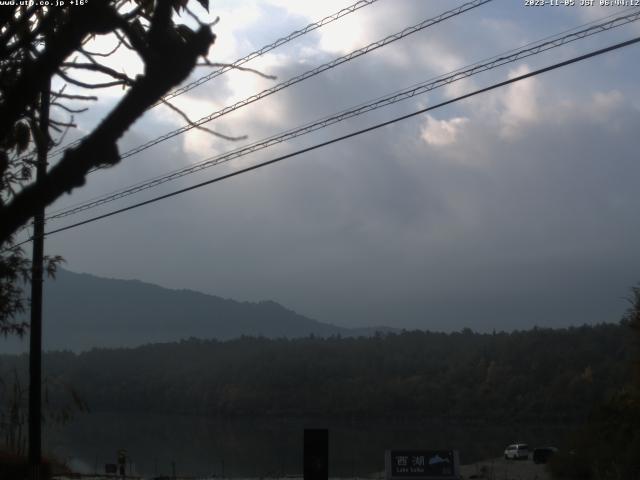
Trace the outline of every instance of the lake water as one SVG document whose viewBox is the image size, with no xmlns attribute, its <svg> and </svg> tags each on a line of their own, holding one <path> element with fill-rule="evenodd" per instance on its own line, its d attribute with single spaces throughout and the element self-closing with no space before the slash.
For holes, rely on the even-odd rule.
<svg viewBox="0 0 640 480">
<path fill-rule="evenodd" d="M 329 428 L 330 476 L 339 477 L 363 476 L 384 470 L 384 450 L 389 449 L 459 449 L 462 463 L 471 463 L 482 459 L 500 456 L 506 445 L 520 440 L 535 445 L 557 445 L 570 426 L 518 424 L 497 425 L 424 420 L 395 422 L 383 421 L 334 421 L 299 419 L 221 419 L 191 416 L 108 413 L 91 413 L 77 416 L 72 422 L 62 427 L 50 427 L 45 434 L 46 451 L 84 473 L 103 472 L 105 463 L 116 463 L 116 451 L 125 448 L 138 475 L 152 476 L 173 474 L 174 465 L 177 475 L 191 476 L 262 477 L 300 474 L 303 469 L 303 429 L 308 428 Z"/>
</svg>

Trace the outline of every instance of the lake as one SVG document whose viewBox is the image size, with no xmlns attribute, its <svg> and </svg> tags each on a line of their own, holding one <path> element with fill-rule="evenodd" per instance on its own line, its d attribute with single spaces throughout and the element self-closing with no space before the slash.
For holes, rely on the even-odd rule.
<svg viewBox="0 0 640 480">
<path fill-rule="evenodd" d="M 307 428 L 329 428 L 330 476 L 339 477 L 363 476 L 384 470 L 384 450 L 389 449 L 459 449 L 462 464 L 502 455 L 505 446 L 516 441 L 528 442 L 530 446 L 557 445 L 570 427 L 562 425 L 470 423 L 438 421 L 420 418 L 410 421 L 350 421 L 299 419 L 222 419 L 193 416 L 150 414 L 90 413 L 76 416 L 73 421 L 62 427 L 49 427 L 44 435 L 46 451 L 83 473 L 104 472 L 105 463 L 116 463 L 116 451 L 126 449 L 136 474 L 148 476 L 173 474 L 174 465 L 177 475 L 192 476 L 260 477 L 302 474 L 303 430 Z"/>
</svg>

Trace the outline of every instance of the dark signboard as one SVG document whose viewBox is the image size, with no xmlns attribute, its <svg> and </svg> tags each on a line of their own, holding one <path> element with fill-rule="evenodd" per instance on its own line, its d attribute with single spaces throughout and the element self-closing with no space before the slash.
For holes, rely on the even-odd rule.
<svg viewBox="0 0 640 480">
<path fill-rule="evenodd" d="M 328 480 L 328 430 L 324 429 L 304 429 L 304 462 L 303 466 L 304 474 L 304 480 Z"/>
<path fill-rule="evenodd" d="M 386 476 L 388 480 L 417 479 L 452 479 L 459 478 L 459 461 L 458 452 L 454 450 L 390 450 L 386 452 L 385 461 Z"/>
</svg>

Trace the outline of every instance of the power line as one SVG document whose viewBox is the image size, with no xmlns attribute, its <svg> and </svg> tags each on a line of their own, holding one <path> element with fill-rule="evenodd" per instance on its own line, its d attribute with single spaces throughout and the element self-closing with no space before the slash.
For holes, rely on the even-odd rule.
<svg viewBox="0 0 640 480">
<path fill-rule="evenodd" d="M 273 94 L 279 91 L 347 62 L 408 36 L 482 5 L 493 0 L 473 0 L 453 9 L 419 23 L 354 51 L 287 80 L 215 112 L 179 129 L 174 130 L 127 151 L 120 155 L 120 159 L 125 159 L 164 141 L 186 132 L 236 110 Z M 95 167 L 90 173 L 100 169 Z"/>
<path fill-rule="evenodd" d="M 196 164 L 131 186 L 87 202 L 50 214 L 46 220 L 63 218 L 140 192 L 179 178 L 238 158 L 283 142 L 318 130 L 353 117 L 408 99 L 454 82 L 543 52 L 592 35 L 636 21 L 640 19 L 640 10 L 635 13 L 619 17 L 561 37 L 550 40 L 534 42 L 523 48 L 492 57 L 487 61 L 476 63 L 441 76 L 343 111 L 249 145 L 223 154 L 208 158 Z"/>
<path fill-rule="evenodd" d="M 179 129 L 167 133 L 155 139 L 128 151 L 120 155 L 121 160 L 162 142 L 224 115 L 243 106 L 247 105 L 318 74 L 391 43 L 417 32 L 487 3 L 493 0 L 472 0 L 453 9 L 444 12 L 437 16 L 423 21 L 405 29 L 331 61 L 261 92 L 216 112 L 215 112 Z M 97 167 L 87 172 L 90 174 L 105 167 Z"/>
<path fill-rule="evenodd" d="M 297 30 L 286 36 L 279 39 L 274 42 L 259 49 L 237 60 L 231 64 L 214 71 L 198 79 L 167 94 L 164 98 L 166 100 L 176 97 L 222 74 L 266 53 L 303 35 L 317 29 L 357 10 L 373 3 L 378 0 L 360 0 L 354 4 L 326 17 L 319 21 L 312 23 L 301 29 Z M 161 104 L 163 102 L 157 102 L 154 106 Z"/>
<path fill-rule="evenodd" d="M 106 218 L 193 190 L 225 180 L 229 178 L 279 162 L 292 157 L 318 149 L 392 124 L 460 101 L 513 83 L 581 61 L 640 42 L 640 36 L 636 38 L 601 49 L 518 76 L 457 97 L 375 125 L 323 142 L 314 145 L 225 175 L 181 189 L 101 215 L 63 227 L 46 232 L 47 236 L 74 228 Z M 32 240 L 32 238 L 15 245 L 18 246 Z"/>
<path fill-rule="evenodd" d="M 214 70 L 208 74 L 170 92 L 162 98 L 166 101 L 189 91 L 221 75 L 271 51 L 297 38 L 322 27 L 362 8 L 370 5 L 379 0 L 360 0 L 355 3 L 321 19 L 278 39 L 270 44 L 264 46 L 259 49 L 248 54 L 230 64 Z M 68 148 L 78 145 L 84 138 L 80 138 L 50 153 L 50 156 L 57 156 Z M 163 103 L 160 100 L 149 108 L 153 108 Z"/>
</svg>

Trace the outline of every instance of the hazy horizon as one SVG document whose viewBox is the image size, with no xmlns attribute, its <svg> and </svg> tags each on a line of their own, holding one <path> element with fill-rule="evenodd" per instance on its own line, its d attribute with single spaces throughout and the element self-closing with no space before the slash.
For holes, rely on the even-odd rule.
<svg viewBox="0 0 640 480">
<path fill-rule="evenodd" d="M 314 318 L 271 299 L 263 299 L 257 302 L 221 297 L 189 289 L 170 289 L 147 282 L 99 277 L 91 274 L 72 272 L 61 267 L 56 280 L 47 279 L 45 283 L 43 347 L 45 351 L 69 350 L 77 353 L 97 348 L 134 348 L 145 344 L 178 342 L 190 338 L 228 340 L 238 338 L 243 335 L 256 336 L 299 338 L 312 334 L 325 337 L 333 335 L 371 335 L 378 329 L 383 332 L 420 331 L 451 333 L 467 329 L 480 333 L 527 331 L 535 328 L 556 328 L 579 327 L 589 322 L 564 322 L 560 325 L 547 326 L 540 324 L 508 329 L 474 327 L 470 322 L 457 328 L 441 329 L 393 327 L 390 322 L 359 326 L 345 326 L 327 319 Z M 15 354 L 28 351 L 29 339 L 28 334 L 22 339 L 12 336 L 0 339 L 1 353 Z M 614 322 L 592 322 L 592 324 L 617 323 L 620 319 Z M 28 313 L 23 318 L 28 322 Z"/>
</svg>

